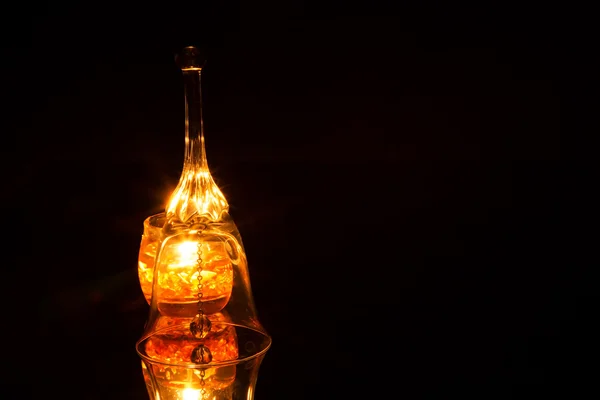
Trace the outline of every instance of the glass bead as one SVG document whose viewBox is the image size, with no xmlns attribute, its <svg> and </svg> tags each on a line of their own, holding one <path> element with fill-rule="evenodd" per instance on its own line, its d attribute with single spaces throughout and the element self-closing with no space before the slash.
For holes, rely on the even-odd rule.
<svg viewBox="0 0 600 400">
<path fill-rule="evenodd" d="M 191 362 L 198 364 L 209 364 L 212 360 L 212 356 L 211 352 L 209 348 L 201 344 L 194 348 L 191 354 Z"/>
<path fill-rule="evenodd" d="M 206 337 L 210 331 L 212 326 L 211 322 L 207 316 L 198 314 L 194 318 L 194 319 L 190 324 L 190 330 L 193 336 L 198 339 L 202 339 Z"/>
</svg>

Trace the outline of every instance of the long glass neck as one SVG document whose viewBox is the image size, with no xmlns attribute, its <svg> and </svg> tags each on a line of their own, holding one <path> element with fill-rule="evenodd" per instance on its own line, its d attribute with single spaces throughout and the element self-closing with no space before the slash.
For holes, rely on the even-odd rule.
<svg viewBox="0 0 600 400">
<path fill-rule="evenodd" d="M 228 203 L 211 176 L 208 166 L 205 149 L 203 129 L 201 86 L 201 68 L 194 57 L 195 53 L 191 49 L 189 53 L 190 57 L 183 59 L 184 64 L 182 68 L 184 82 L 185 104 L 185 149 L 183 170 L 178 184 L 171 196 L 166 208 L 167 218 L 186 223 L 192 220 L 200 219 L 214 222 L 219 221 L 228 210 Z"/>
<path fill-rule="evenodd" d="M 184 170 L 191 168 L 197 170 L 208 170 L 204 140 L 202 110 L 201 79 L 201 69 L 191 69 L 189 70 L 183 70 L 183 75 L 185 98 L 185 145 Z"/>
</svg>

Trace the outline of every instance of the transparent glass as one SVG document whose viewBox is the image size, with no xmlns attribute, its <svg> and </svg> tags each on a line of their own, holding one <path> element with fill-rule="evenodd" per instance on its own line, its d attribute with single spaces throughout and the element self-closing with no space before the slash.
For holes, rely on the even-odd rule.
<svg viewBox="0 0 600 400">
<path fill-rule="evenodd" d="M 197 49 L 190 47 L 184 49 L 178 61 L 183 73 L 185 100 L 185 149 L 183 169 L 180 179 L 163 212 L 146 218 L 139 251 L 138 270 L 141 289 L 151 308 L 142 339 L 137 343 L 137 350 L 142 359 L 143 372 L 151 399 L 157 400 L 178 399 L 186 400 L 213 399 L 252 399 L 259 366 L 272 340 L 259 322 L 253 299 L 246 256 L 239 232 L 229 213 L 229 205 L 210 174 L 205 152 L 203 129 L 200 78 L 202 66 Z"/>
<path fill-rule="evenodd" d="M 270 337 L 264 333 L 253 329 L 225 322 L 213 323 L 213 330 L 207 338 L 201 341 L 193 336 L 185 323 L 178 323 L 155 331 L 143 337 L 137 344 L 137 350 L 142 360 L 142 371 L 148 392 L 152 400 L 198 400 L 202 399 L 219 400 L 252 400 L 254 396 L 259 368 L 266 352 L 272 343 Z M 191 351 L 200 343 L 212 343 L 213 359 L 210 364 L 200 365 L 188 362 Z"/>
<path fill-rule="evenodd" d="M 233 283 L 232 251 L 228 251 L 228 244 L 227 239 L 205 233 L 198 235 L 184 234 L 177 238 L 169 241 L 163 250 L 159 266 L 161 272 L 156 286 L 159 312 L 164 315 L 173 316 L 192 316 L 196 314 L 198 298 L 198 277 L 201 276 L 203 285 L 202 294 L 203 309 L 206 314 L 212 314 L 221 310 L 227 303 L 231 295 Z M 139 262 L 139 277 L 141 286 L 148 303 L 151 303 L 153 276 L 156 256 L 160 240 L 160 232 L 164 223 L 165 217 L 164 213 L 148 218 L 144 223 L 144 232 L 140 249 Z M 201 271 L 197 271 L 198 251 L 202 254 L 203 267 Z"/>
<path fill-rule="evenodd" d="M 138 271 L 141 288 L 151 308 L 146 331 L 155 330 L 163 317 L 176 318 L 193 318 L 198 312 L 198 276 L 202 276 L 202 296 L 200 300 L 203 312 L 209 316 L 222 311 L 228 315 L 232 323 L 246 326 L 265 332 L 258 319 L 252 295 L 247 260 L 240 235 L 232 219 L 225 212 L 221 221 L 206 224 L 201 231 L 195 231 L 184 226 L 180 232 L 165 236 L 164 229 L 168 218 L 162 213 L 147 218 L 144 222 L 144 231 L 139 252 Z M 202 271 L 197 271 L 198 247 L 200 247 L 202 261 Z"/>
</svg>

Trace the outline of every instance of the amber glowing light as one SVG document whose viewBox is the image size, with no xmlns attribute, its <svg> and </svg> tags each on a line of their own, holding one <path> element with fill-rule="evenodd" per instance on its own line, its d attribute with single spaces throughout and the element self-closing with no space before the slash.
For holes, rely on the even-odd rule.
<svg viewBox="0 0 600 400">
<path fill-rule="evenodd" d="M 182 311 L 171 311 L 164 309 L 166 304 L 180 305 L 193 304 L 197 303 L 199 276 L 203 285 L 203 295 L 202 300 L 209 305 L 214 312 L 218 312 L 227 302 L 231 293 L 233 281 L 233 273 L 232 264 L 225 247 L 225 243 L 217 240 L 201 242 L 189 238 L 174 242 L 164 249 L 160 268 L 165 271 L 159 275 L 156 287 L 159 300 L 159 306 L 168 315 L 172 314 L 181 315 Z M 149 233 L 143 236 L 139 254 L 138 271 L 141 288 L 149 304 L 151 300 L 156 255 L 159 241 L 151 239 L 155 236 Z M 197 263 L 199 246 L 203 259 L 202 271 L 198 271 Z M 187 313 L 191 317 L 195 312 L 195 307 L 191 307 Z"/>
<path fill-rule="evenodd" d="M 203 370 L 178 367 L 177 364 L 185 365 L 189 363 L 191 353 L 199 341 L 191 337 L 185 329 L 170 330 L 168 334 L 160 334 L 147 341 L 146 352 L 149 357 L 160 362 L 174 365 L 156 367 L 154 371 L 154 378 L 158 384 L 170 390 L 188 390 L 190 397 L 193 393 L 207 395 L 219 390 L 222 394 L 234 381 L 236 376 L 236 365 L 227 365 L 215 367 L 209 367 Z M 234 326 L 228 325 L 217 325 L 203 342 L 212 349 L 213 361 L 217 363 L 225 361 L 234 360 L 238 357 L 238 345 Z M 149 380 L 147 368 L 143 368 L 145 380 Z M 215 318 L 215 321 L 222 320 L 222 316 Z"/>
</svg>

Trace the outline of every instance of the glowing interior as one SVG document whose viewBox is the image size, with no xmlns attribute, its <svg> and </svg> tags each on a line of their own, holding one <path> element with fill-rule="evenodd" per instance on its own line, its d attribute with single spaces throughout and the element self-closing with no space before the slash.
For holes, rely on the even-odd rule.
<svg viewBox="0 0 600 400">
<path fill-rule="evenodd" d="M 233 268 L 223 242 L 217 241 L 211 241 L 201 242 L 189 240 L 184 240 L 167 245 L 161 258 L 161 263 L 158 278 L 157 294 L 159 302 L 164 301 L 175 303 L 198 302 L 198 277 L 201 276 L 202 292 L 202 301 L 209 301 L 230 296 L 233 282 Z M 155 261 L 158 243 L 150 239 L 149 235 L 143 235 L 139 256 L 138 269 L 140 284 L 147 301 L 151 301 Z M 198 264 L 200 245 L 201 270 Z"/>
</svg>

